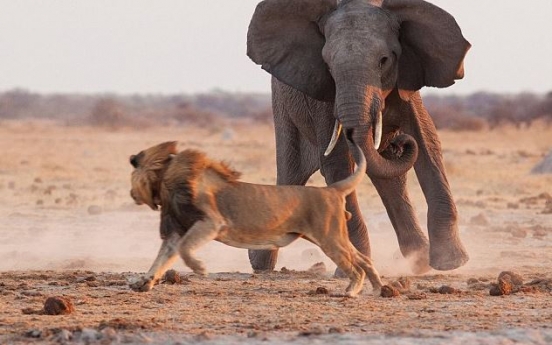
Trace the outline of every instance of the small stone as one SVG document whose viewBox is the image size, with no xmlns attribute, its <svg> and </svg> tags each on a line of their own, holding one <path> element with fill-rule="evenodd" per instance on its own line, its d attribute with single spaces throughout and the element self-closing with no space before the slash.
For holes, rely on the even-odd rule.
<svg viewBox="0 0 552 345">
<path fill-rule="evenodd" d="M 547 201 L 552 201 L 552 196 L 551 194 L 547 192 L 543 192 L 538 195 L 538 198 L 543 199 Z"/>
<path fill-rule="evenodd" d="M 325 295 L 329 294 L 329 292 L 327 288 L 323 287 L 317 287 L 316 292 L 315 290 L 315 294 L 327 294 Z"/>
<path fill-rule="evenodd" d="M 547 235 L 547 234 L 546 230 L 542 229 L 535 229 L 533 232 L 533 237 L 536 238 L 541 239 Z"/>
<path fill-rule="evenodd" d="M 489 292 L 491 296 L 498 296 L 507 295 L 511 294 L 513 289 L 512 284 L 509 278 L 509 276 L 502 276 L 504 277 L 498 279 L 498 284 L 493 285 L 491 288 Z"/>
<path fill-rule="evenodd" d="M 488 218 L 482 213 L 479 214 L 475 216 L 470 219 L 470 223 L 471 225 L 484 226 L 488 226 L 489 224 Z"/>
<path fill-rule="evenodd" d="M 528 234 L 528 231 L 525 229 L 519 228 L 515 228 L 511 230 L 511 232 L 512 236 L 516 238 L 526 238 Z"/>
<path fill-rule="evenodd" d="M 410 300 L 422 300 L 427 298 L 427 295 L 423 293 L 411 293 L 407 295 L 407 298 Z"/>
<path fill-rule="evenodd" d="M 93 215 L 98 215 L 102 213 L 102 208 L 100 206 L 96 205 L 90 205 L 87 210 L 88 214 Z"/>
<path fill-rule="evenodd" d="M 345 330 L 341 327 L 336 326 L 338 327 L 333 326 L 328 329 L 328 333 L 333 334 L 338 334 L 345 333 Z"/>
<path fill-rule="evenodd" d="M 467 285 L 474 285 L 479 283 L 480 282 L 479 279 L 475 278 L 469 278 L 467 281 Z"/>
<path fill-rule="evenodd" d="M 443 294 L 453 294 L 458 293 L 458 290 L 452 287 L 446 285 L 442 285 L 438 290 L 438 293 Z"/>
<path fill-rule="evenodd" d="M 519 204 L 517 203 L 512 202 L 508 202 L 507 204 L 507 208 L 510 209 L 519 209 Z"/>
<path fill-rule="evenodd" d="M 385 298 L 389 298 L 401 296 L 399 290 L 392 286 L 388 285 L 384 285 L 383 287 L 382 285 L 380 296 Z"/>
<path fill-rule="evenodd" d="M 523 278 L 518 274 L 514 272 L 510 271 L 504 271 L 499 274 L 498 279 L 498 280 L 503 279 L 509 279 L 512 284 L 513 285 L 517 287 L 518 287 L 523 285 Z"/>
<path fill-rule="evenodd" d="M 175 270 L 173 269 L 169 269 L 164 275 L 162 279 L 165 283 L 172 284 L 180 284 L 182 283 L 182 279 L 180 274 Z"/>
<path fill-rule="evenodd" d="M 73 304 L 69 299 L 65 297 L 58 296 L 56 297 L 50 297 L 45 301 L 44 308 L 44 313 L 48 315 L 66 315 L 71 313 L 75 311 Z"/>
</svg>

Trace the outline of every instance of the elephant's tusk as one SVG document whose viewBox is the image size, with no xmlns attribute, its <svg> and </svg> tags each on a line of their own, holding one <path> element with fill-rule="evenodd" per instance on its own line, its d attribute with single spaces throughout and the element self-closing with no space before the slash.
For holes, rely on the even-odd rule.
<svg viewBox="0 0 552 345">
<path fill-rule="evenodd" d="M 381 143 L 382 135 L 382 111 L 379 111 L 377 117 L 376 122 L 374 128 L 374 146 L 376 150 L 378 150 Z"/>
<path fill-rule="evenodd" d="M 331 139 L 329 144 L 323 156 L 327 156 L 332 152 L 336 145 L 340 135 L 342 128 L 342 124 L 337 120 L 336 119 L 335 123 Z"/>
</svg>

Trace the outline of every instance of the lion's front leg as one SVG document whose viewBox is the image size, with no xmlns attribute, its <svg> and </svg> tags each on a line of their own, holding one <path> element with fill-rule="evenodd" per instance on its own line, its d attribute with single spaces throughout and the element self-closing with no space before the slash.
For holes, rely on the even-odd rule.
<svg viewBox="0 0 552 345">
<path fill-rule="evenodd" d="M 177 258 L 178 255 L 177 250 L 181 236 L 175 233 L 170 235 L 167 239 L 163 240 L 161 247 L 156 258 L 148 272 L 129 284 L 130 288 L 135 291 L 142 292 L 146 292 L 152 289 L 155 284 L 173 263 Z"/>
<path fill-rule="evenodd" d="M 217 237 L 219 231 L 222 226 L 222 222 L 218 221 L 213 217 L 205 220 L 196 222 L 192 228 L 185 234 L 179 245 L 179 254 L 187 266 L 192 269 L 194 273 L 204 276 L 208 273 L 203 262 L 194 256 L 194 252 L 202 246 L 213 240 Z"/>
</svg>

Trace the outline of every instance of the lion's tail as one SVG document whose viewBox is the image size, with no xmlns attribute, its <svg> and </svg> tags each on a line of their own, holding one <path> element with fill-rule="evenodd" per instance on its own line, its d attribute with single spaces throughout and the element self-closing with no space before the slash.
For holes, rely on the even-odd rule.
<svg viewBox="0 0 552 345">
<path fill-rule="evenodd" d="M 336 189 L 345 195 L 345 196 L 351 194 L 361 182 L 364 177 L 366 170 L 367 163 L 364 154 L 359 146 L 355 142 L 354 145 L 356 153 L 359 158 L 359 162 L 356 162 L 357 165 L 352 175 L 340 181 L 333 183 L 328 187 Z"/>
</svg>

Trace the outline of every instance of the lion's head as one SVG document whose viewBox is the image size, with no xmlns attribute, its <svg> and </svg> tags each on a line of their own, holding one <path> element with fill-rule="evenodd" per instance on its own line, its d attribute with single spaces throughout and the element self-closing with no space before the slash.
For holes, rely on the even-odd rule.
<svg viewBox="0 0 552 345">
<path fill-rule="evenodd" d="M 171 141 L 165 142 L 142 151 L 135 155 L 130 156 L 130 163 L 135 168 L 131 175 L 131 188 L 130 195 L 138 205 L 146 204 L 156 211 L 161 203 L 160 198 L 160 194 L 161 182 L 165 171 L 172 158 L 177 152 L 176 147 L 177 141 Z"/>
<path fill-rule="evenodd" d="M 232 183 L 238 180 L 241 174 L 231 168 L 223 162 L 213 161 L 208 158 L 206 154 L 198 150 L 188 149 L 178 153 L 176 149 L 177 141 L 172 141 L 159 144 L 130 157 L 130 163 L 135 168 L 131 176 L 131 196 L 138 205 L 146 204 L 156 211 L 161 206 L 166 206 L 178 214 L 183 206 L 194 204 L 195 196 L 201 192 L 198 188 L 198 179 L 203 176 L 211 177 L 204 179 L 208 185 L 213 182 L 212 176 L 225 183 Z"/>
</svg>

